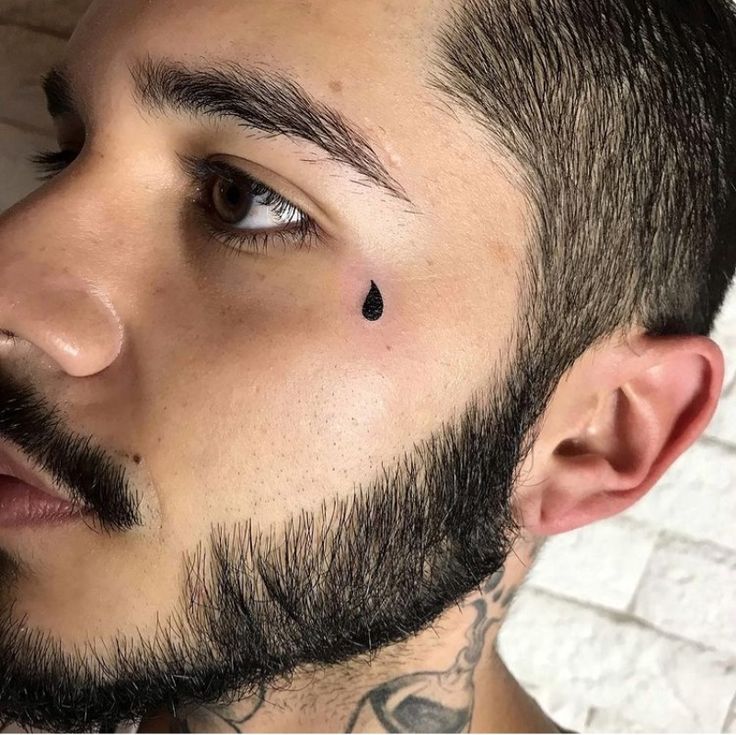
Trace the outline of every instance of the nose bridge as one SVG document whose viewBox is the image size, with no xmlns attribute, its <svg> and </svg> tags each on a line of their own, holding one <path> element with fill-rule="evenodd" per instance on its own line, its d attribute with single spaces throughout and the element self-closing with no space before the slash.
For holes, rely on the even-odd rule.
<svg viewBox="0 0 736 735">
<path fill-rule="evenodd" d="M 102 286 L 85 275 L 84 262 L 79 258 L 73 261 L 73 254 L 83 255 L 84 248 L 65 248 L 63 243 L 90 235 L 74 225 L 75 219 L 69 212 L 69 201 L 59 201 L 74 195 L 68 191 L 65 197 L 60 188 L 50 186 L 51 193 L 37 192 L 0 219 L 0 327 L 41 350 L 71 376 L 82 377 L 100 373 L 115 360 L 122 348 L 123 326 L 112 302 Z"/>
</svg>

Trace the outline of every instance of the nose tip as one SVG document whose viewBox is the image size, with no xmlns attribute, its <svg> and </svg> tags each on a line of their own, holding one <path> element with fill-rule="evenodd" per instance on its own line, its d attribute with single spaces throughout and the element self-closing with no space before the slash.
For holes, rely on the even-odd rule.
<svg viewBox="0 0 736 735">
<path fill-rule="evenodd" d="M 116 359 L 122 348 L 123 330 L 121 321 L 111 301 L 104 291 L 81 277 L 65 272 L 54 271 L 49 265 L 21 258 L 12 263 L 3 263 L 0 267 L 0 326 L 17 337 L 35 345 L 71 376 L 82 377 L 93 375 L 105 369 Z"/>
</svg>

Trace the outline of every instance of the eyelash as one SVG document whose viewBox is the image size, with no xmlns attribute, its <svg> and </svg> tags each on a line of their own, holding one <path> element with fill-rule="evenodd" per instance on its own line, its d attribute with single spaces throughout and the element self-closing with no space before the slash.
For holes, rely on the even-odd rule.
<svg viewBox="0 0 736 735">
<path fill-rule="evenodd" d="M 267 254 L 277 239 L 285 248 L 308 249 L 320 239 L 319 227 L 313 219 L 277 192 L 243 171 L 225 162 L 188 156 L 179 156 L 182 166 L 192 182 L 194 195 L 191 200 L 197 208 L 198 218 L 209 239 L 222 246 L 227 255 L 239 255 L 247 252 Z M 262 232 L 235 229 L 221 222 L 212 208 L 211 195 L 213 182 L 217 178 L 249 189 L 253 197 L 260 199 L 260 204 L 270 207 L 279 218 L 288 220 L 298 216 L 298 222 L 282 229 L 274 229 Z M 41 180 L 48 181 L 64 171 L 76 158 L 78 154 L 72 150 L 41 152 L 31 158 L 31 162 L 38 169 Z"/>
</svg>

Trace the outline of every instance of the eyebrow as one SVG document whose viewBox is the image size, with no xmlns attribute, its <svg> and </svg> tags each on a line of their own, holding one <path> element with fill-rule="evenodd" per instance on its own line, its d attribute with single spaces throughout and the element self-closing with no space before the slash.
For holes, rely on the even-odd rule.
<svg viewBox="0 0 736 735">
<path fill-rule="evenodd" d="M 131 69 L 137 100 L 142 107 L 152 110 L 166 110 L 221 120 L 234 119 L 244 126 L 274 136 L 283 136 L 304 140 L 324 150 L 332 160 L 350 167 L 374 186 L 384 190 L 401 201 L 411 203 L 406 191 L 388 172 L 366 137 L 337 110 L 310 96 L 296 80 L 275 71 L 244 67 L 234 62 L 194 69 L 170 60 L 154 60 L 149 58 L 135 64 Z M 44 77 L 43 86 L 47 99 L 49 113 L 54 117 L 75 112 L 71 83 L 62 68 L 54 68 Z"/>
</svg>

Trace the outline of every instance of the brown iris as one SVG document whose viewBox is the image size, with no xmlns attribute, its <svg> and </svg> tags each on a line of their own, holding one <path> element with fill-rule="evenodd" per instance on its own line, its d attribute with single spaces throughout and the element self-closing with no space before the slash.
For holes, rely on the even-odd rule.
<svg viewBox="0 0 736 735">
<path fill-rule="evenodd" d="M 248 183 L 235 181 L 221 177 L 216 177 L 212 183 L 212 206 L 215 213 L 223 222 L 233 225 L 237 224 L 247 217 L 253 205 L 254 196 Z"/>
</svg>

